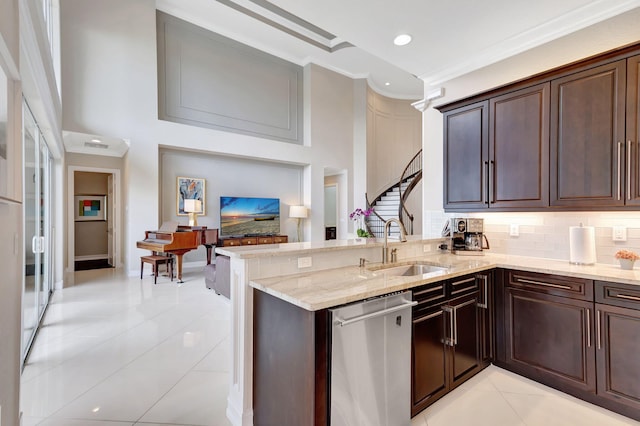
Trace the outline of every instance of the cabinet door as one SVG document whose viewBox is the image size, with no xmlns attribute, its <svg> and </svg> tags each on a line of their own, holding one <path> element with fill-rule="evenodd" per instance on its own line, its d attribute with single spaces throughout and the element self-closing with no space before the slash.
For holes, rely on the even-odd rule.
<svg viewBox="0 0 640 426">
<path fill-rule="evenodd" d="M 446 363 L 447 350 L 444 341 L 444 311 L 437 307 L 436 310 L 417 317 L 413 319 L 412 360 L 413 364 L 412 383 L 412 417 L 418 413 L 447 392 Z"/>
<path fill-rule="evenodd" d="M 592 339 L 593 302 L 584 301 L 515 289 L 507 287 L 505 305 L 505 323 L 506 363 L 515 372 L 560 389 L 567 391 L 574 389 L 595 393 L 595 351 Z"/>
<path fill-rule="evenodd" d="M 550 83 L 545 83 L 490 99 L 489 159 L 489 207 L 504 208 L 529 207 L 547 207 L 549 198 L 549 125 Z"/>
<path fill-rule="evenodd" d="M 551 108 L 550 163 L 551 172 L 550 183 L 550 205 L 555 206 L 590 207 L 618 206 L 624 204 L 624 153 L 626 60 L 621 60 L 551 81 Z"/>
<path fill-rule="evenodd" d="M 640 362 L 638 362 L 638 352 L 640 348 L 640 311 L 626 308 L 596 304 L 597 315 L 596 324 L 598 387 L 597 391 L 598 395 L 634 410 L 636 414 L 640 411 Z"/>
<path fill-rule="evenodd" d="M 640 82 L 639 78 L 640 74 L 640 55 L 627 59 L 627 91 L 626 116 L 626 205 L 640 205 Z"/>
<path fill-rule="evenodd" d="M 488 169 L 488 101 L 483 101 L 444 113 L 444 209 L 475 209 L 486 208 L 488 202 L 486 176 Z"/>
<path fill-rule="evenodd" d="M 480 327 L 478 303 L 478 293 L 476 293 L 461 297 L 450 302 L 451 314 L 452 314 L 453 344 L 450 348 L 451 352 L 449 371 L 450 383 L 450 389 L 454 388 L 481 370 L 480 339 Z"/>
</svg>

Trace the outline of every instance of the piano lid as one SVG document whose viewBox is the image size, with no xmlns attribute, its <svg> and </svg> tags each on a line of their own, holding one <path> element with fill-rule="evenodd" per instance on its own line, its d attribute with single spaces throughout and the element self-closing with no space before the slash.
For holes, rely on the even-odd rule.
<svg viewBox="0 0 640 426">
<path fill-rule="evenodd" d="M 177 221 L 164 221 L 158 231 L 156 232 L 170 233 L 177 232 L 179 224 Z"/>
</svg>

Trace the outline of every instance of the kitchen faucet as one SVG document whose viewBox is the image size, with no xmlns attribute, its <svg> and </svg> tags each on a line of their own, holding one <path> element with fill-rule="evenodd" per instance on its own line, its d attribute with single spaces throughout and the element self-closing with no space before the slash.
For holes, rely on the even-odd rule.
<svg viewBox="0 0 640 426">
<path fill-rule="evenodd" d="M 392 222 L 395 222 L 398 226 L 400 230 L 400 241 L 405 242 L 407 241 L 405 228 L 401 222 L 396 218 L 392 218 L 384 222 L 384 239 L 382 259 L 382 263 L 385 264 L 389 262 L 389 257 L 388 238 L 389 230 Z"/>
</svg>

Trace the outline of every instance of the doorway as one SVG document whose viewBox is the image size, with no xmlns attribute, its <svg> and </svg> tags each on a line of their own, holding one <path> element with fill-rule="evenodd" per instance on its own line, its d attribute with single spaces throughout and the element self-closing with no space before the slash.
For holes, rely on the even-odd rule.
<svg viewBox="0 0 640 426">
<path fill-rule="evenodd" d="M 68 229 L 68 271 L 74 271 L 119 267 L 119 236 L 120 171 L 116 169 L 103 169 L 75 166 L 68 169 L 69 210 Z"/>
</svg>

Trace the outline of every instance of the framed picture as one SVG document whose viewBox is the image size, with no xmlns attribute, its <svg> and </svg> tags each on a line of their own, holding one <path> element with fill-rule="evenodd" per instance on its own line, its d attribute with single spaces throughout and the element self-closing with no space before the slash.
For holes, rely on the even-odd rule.
<svg viewBox="0 0 640 426">
<path fill-rule="evenodd" d="M 176 215 L 181 216 L 185 216 L 189 214 L 184 211 L 184 199 L 196 199 L 201 201 L 202 208 L 202 212 L 196 214 L 201 215 L 205 215 L 206 206 L 205 193 L 205 179 L 201 178 L 177 177 Z"/>
<path fill-rule="evenodd" d="M 106 202 L 107 196 L 75 196 L 75 221 L 106 221 L 106 208 L 107 210 Z"/>
</svg>

